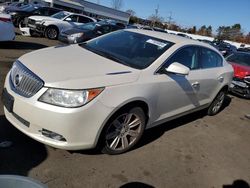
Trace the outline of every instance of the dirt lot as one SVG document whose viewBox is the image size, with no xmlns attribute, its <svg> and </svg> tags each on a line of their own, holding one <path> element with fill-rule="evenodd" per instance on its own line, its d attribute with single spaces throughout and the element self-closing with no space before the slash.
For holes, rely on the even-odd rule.
<svg viewBox="0 0 250 188">
<path fill-rule="evenodd" d="M 14 143 L 11 148 L 0 149 L 0 174 L 15 174 L 27 176 L 37 179 L 52 188 L 91 187 L 161 187 L 174 188 L 181 187 L 222 188 L 237 187 L 236 185 L 244 186 L 249 188 L 250 178 L 250 120 L 245 117 L 246 114 L 250 114 L 250 100 L 246 100 L 233 96 L 229 96 L 226 101 L 223 111 L 216 116 L 212 117 L 205 116 L 205 112 L 198 112 L 170 122 L 153 129 L 147 131 L 140 144 L 137 148 L 130 152 L 117 156 L 111 156 L 105 155 L 92 151 L 85 151 L 71 152 L 52 148 L 39 143 L 29 138 L 18 131 L 5 119 L 3 112 L 3 106 L 0 101 L 0 140 L 10 140 Z M 23 54 L 33 50 L 53 45 L 58 45 L 58 41 L 51 41 L 41 38 L 33 38 L 18 36 L 15 42 L 10 42 L 0 43 L 0 89 L 2 90 L 5 75 L 10 68 L 13 61 Z"/>
</svg>

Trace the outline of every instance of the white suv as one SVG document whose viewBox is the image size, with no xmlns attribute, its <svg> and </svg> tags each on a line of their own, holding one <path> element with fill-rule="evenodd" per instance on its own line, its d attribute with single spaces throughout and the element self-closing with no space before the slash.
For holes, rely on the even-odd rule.
<svg viewBox="0 0 250 188">
<path fill-rule="evenodd" d="M 31 33 L 36 32 L 43 34 L 48 38 L 51 39 L 57 39 L 59 34 L 62 30 L 69 29 L 78 25 L 91 22 L 96 22 L 96 20 L 95 19 L 84 15 L 72 13 L 64 11 L 62 11 L 55 14 L 50 17 L 46 16 L 30 16 L 28 19 L 28 27 L 30 28 L 31 32 Z"/>
<path fill-rule="evenodd" d="M 173 35 L 151 31 L 130 29 L 117 31 L 91 40 L 85 43 L 67 46 L 58 46 L 40 50 L 23 56 L 16 61 L 7 76 L 4 88 L 3 96 L 5 117 L 18 129 L 34 139 L 57 148 L 73 150 L 93 148 L 99 144 L 103 147 L 102 151 L 111 154 L 118 154 L 129 150 L 139 141 L 145 130 L 170 120 L 198 110 L 206 108 L 209 115 L 214 115 L 219 112 L 232 79 L 234 69 L 224 59 L 216 49 L 207 44 Z"/>
</svg>

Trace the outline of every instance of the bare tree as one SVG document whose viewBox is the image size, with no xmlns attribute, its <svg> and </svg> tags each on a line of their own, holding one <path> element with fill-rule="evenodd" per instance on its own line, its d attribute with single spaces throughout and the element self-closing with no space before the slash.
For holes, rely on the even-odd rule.
<svg viewBox="0 0 250 188">
<path fill-rule="evenodd" d="M 114 9 L 120 10 L 121 9 L 123 5 L 123 1 L 121 0 L 111 0 L 111 4 Z"/>
<path fill-rule="evenodd" d="M 129 8 L 126 12 L 130 14 L 131 16 L 135 16 L 136 14 L 134 10 L 130 9 Z"/>
</svg>

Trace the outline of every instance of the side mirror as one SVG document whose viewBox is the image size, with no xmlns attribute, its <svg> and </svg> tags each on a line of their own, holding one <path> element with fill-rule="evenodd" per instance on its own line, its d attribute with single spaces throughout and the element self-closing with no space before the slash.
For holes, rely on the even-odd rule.
<svg viewBox="0 0 250 188">
<path fill-rule="evenodd" d="M 177 62 L 175 62 L 171 64 L 170 65 L 167 69 L 166 67 L 166 71 L 171 73 L 183 75 L 188 75 L 190 70 L 189 68 Z"/>
<path fill-rule="evenodd" d="M 69 17 L 68 17 L 64 20 L 70 22 L 73 20 Z"/>
</svg>

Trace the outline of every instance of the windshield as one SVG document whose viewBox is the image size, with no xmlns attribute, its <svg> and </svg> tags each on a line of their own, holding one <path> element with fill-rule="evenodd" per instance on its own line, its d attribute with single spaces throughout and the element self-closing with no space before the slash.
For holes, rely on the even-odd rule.
<svg viewBox="0 0 250 188">
<path fill-rule="evenodd" d="M 100 55 L 113 60 L 119 63 L 135 68 L 140 69 L 144 69 L 150 65 L 160 56 L 168 49 L 174 44 L 170 42 L 149 36 L 128 31 L 121 30 L 121 31 L 114 32 L 99 38 L 94 39 L 86 43 L 80 44 L 80 46 Z"/>
<path fill-rule="evenodd" d="M 67 12 L 62 11 L 60 12 L 59 12 L 51 16 L 52 17 L 58 19 L 62 19 L 70 14 Z"/>
<path fill-rule="evenodd" d="M 85 30 L 94 30 L 96 27 L 97 26 L 99 25 L 96 23 L 86 23 L 88 24 L 84 24 L 77 26 L 77 28 Z"/>
<path fill-rule="evenodd" d="M 250 66 L 250 53 L 237 53 L 233 54 L 227 57 L 226 60 L 230 62 L 246 66 Z"/>
</svg>

